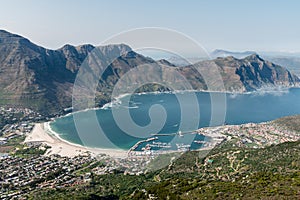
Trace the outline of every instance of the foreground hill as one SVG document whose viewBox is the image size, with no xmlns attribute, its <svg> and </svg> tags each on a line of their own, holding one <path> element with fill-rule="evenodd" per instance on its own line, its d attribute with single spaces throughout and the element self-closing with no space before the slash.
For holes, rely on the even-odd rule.
<svg viewBox="0 0 300 200">
<path fill-rule="evenodd" d="M 300 141 L 282 143 L 277 145 L 272 145 L 262 148 L 239 147 L 229 140 L 214 148 L 208 154 L 204 151 L 195 151 L 187 152 L 174 162 L 165 168 L 160 170 L 139 175 L 124 175 L 122 170 L 110 174 L 98 175 L 94 174 L 89 183 L 61 188 L 48 188 L 43 189 L 37 188 L 28 193 L 27 196 L 33 199 L 135 199 L 267 199 L 299 199 L 300 183 L 300 159 L 299 155 L 300 151 Z M 290 130 L 295 131 L 295 126 L 299 127 L 300 116 L 293 116 L 280 119 L 272 122 Z M 298 128 L 297 132 L 300 133 Z"/>
<path fill-rule="evenodd" d="M 145 57 L 132 51 L 129 46 L 122 44 L 97 47 L 88 44 L 75 47 L 70 45 L 66 45 L 57 50 L 52 50 L 44 48 L 34 44 L 27 39 L 0 29 L 0 104 L 23 107 L 28 107 L 46 114 L 52 114 L 60 112 L 64 108 L 72 106 L 72 91 L 77 72 L 87 55 L 96 48 L 101 55 L 103 59 L 114 57 L 116 55 L 123 55 L 111 63 L 99 81 L 98 89 L 98 93 L 96 94 L 97 104 L 101 105 L 109 101 L 111 92 L 114 86 L 123 75 L 131 69 L 142 64 L 151 64 L 162 65 L 173 68 L 186 77 L 195 90 L 212 90 L 235 91 L 242 92 L 254 90 L 266 86 L 284 86 L 289 87 L 299 84 L 299 78 L 292 74 L 287 70 L 280 66 L 264 60 L 255 54 L 239 60 L 233 57 L 217 58 L 215 60 L 199 62 L 193 65 L 182 67 L 177 67 L 166 61 L 155 61 L 151 58 Z M 151 75 L 155 74 L 163 79 L 167 78 L 172 79 L 176 82 L 176 78 L 169 75 L 168 71 L 154 72 L 150 69 L 148 73 L 144 73 L 134 79 L 145 80 L 143 81 L 151 80 Z M 219 71 L 222 76 L 225 87 L 220 87 L 220 81 L 214 81 L 213 75 L 219 72 L 211 70 L 212 65 Z M 208 88 L 203 78 L 195 69 L 198 69 L 206 74 L 212 74 L 206 80 L 212 80 L 212 88 Z M 167 90 L 167 88 L 155 85 L 141 88 L 141 91 Z"/>
</svg>

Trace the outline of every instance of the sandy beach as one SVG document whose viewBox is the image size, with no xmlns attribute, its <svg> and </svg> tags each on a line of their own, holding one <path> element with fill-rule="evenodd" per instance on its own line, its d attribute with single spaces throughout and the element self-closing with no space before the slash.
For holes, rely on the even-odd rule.
<svg viewBox="0 0 300 200">
<path fill-rule="evenodd" d="M 79 155 L 85 155 L 89 154 L 93 156 L 96 156 L 100 154 L 106 154 L 112 157 L 117 158 L 123 158 L 127 157 L 127 151 L 122 150 L 94 148 L 90 148 L 75 144 L 70 143 L 61 139 L 53 134 L 49 128 L 49 122 L 45 122 L 47 123 L 37 123 L 34 127 L 30 134 L 29 133 L 25 139 L 24 143 L 30 143 L 39 142 L 51 147 L 46 153 L 46 155 L 57 154 L 62 156 L 73 157 Z"/>
</svg>

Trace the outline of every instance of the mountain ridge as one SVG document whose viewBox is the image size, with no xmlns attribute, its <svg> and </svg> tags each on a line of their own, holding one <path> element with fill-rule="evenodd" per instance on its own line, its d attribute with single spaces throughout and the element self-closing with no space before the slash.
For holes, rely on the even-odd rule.
<svg viewBox="0 0 300 200">
<path fill-rule="evenodd" d="M 205 90 L 209 89 L 205 80 L 196 69 L 200 69 L 207 74 L 220 73 L 224 83 L 224 87 L 219 91 L 236 91 L 240 92 L 251 91 L 267 85 L 275 86 L 279 85 L 289 87 L 299 85 L 300 79 L 284 68 L 262 59 L 256 53 L 242 59 L 238 59 L 233 57 L 217 58 L 213 60 L 201 61 L 192 65 L 179 67 L 165 60 L 157 61 L 134 52 L 127 44 L 114 44 L 96 47 L 90 44 L 86 44 L 78 46 L 73 46 L 68 44 L 56 50 L 47 49 L 43 47 L 36 45 L 29 40 L 21 36 L 0 30 L 0 104 L 13 106 L 28 107 L 46 114 L 53 113 L 57 113 L 72 105 L 72 94 L 73 86 L 78 70 L 85 59 L 95 48 L 102 59 L 109 61 L 116 57 L 119 57 L 112 61 L 100 78 L 96 94 L 96 104 L 100 106 L 110 101 L 110 95 L 115 85 L 122 76 L 132 69 L 140 65 L 163 65 L 177 71 L 187 79 L 195 90 Z M 168 70 L 164 70 L 159 73 L 149 68 L 149 73 L 140 74 L 140 77 L 133 77 L 132 81 L 139 80 L 146 82 L 151 80 L 151 75 L 155 74 L 158 78 L 162 79 L 178 81 L 174 75 L 170 74 Z M 142 87 L 140 91 L 160 91 L 168 89 L 163 86 L 155 85 Z M 211 84 L 214 90 L 219 90 L 219 85 L 216 81 Z M 218 70 L 215 73 L 212 69 Z"/>
<path fill-rule="evenodd" d="M 0 33 L 0 61 L 1 65 L 0 70 L 0 89 L 1 103 L 16 106 L 26 106 L 35 108 L 39 110 L 41 109 L 39 108 L 45 106 L 54 110 L 55 112 L 60 109 L 71 105 L 72 86 L 76 77 L 76 73 L 85 58 L 95 47 L 91 44 L 76 46 L 66 45 L 56 50 L 47 49 L 40 46 L 36 45 L 29 40 L 21 36 L 1 30 Z M 108 45 L 106 50 L 104 46 L 102 49 L 104 57 L 107 52 L 108 53 L 113 56 L 117 50 L 122 51 L 130 49 L 127 45 L 122 44 L 120 45 Z M 29 102 L 34 100 L 36 105 L 33 105 Z M 65 102 L 64 97 L 67 96 L 69 97 Z"/>
<path fill-rule="evenodd" d="M 210 53 L 210 56 L 213 58 L 221 57 L 225 57 L 232 56 L 236 58 L 244 58 L 250 55 L 257 54 L 255 51 L 245 51 L 241 52 L 235 51 L 231 51 L 220 49 L 216 49 Z"/>
</svg>

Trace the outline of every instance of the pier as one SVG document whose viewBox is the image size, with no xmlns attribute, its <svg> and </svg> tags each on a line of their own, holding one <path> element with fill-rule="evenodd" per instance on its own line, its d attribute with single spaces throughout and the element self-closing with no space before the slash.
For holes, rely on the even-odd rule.
<svg viewBox="0 0 300 200">
<path fill-rule="evenodd" d="M 156 140 L 159 138 L 157 137 L 152 137 L 145 140 L 142 140 L 138 142 L 133 146 L 129 149 L 128 154 L 132 153 L 131 152 L 131 151 L 135 151 L 138 146 L 142 143 Z"/>
<path fill-rule="evenodd" d="M 166 136 L 179 135 L 181 137 L 186 134 L 196 133 L 195 134 L 198 132 L 194 130 L 192 131 L 183 131 L 185 132 L 180 131 L 175 133 L 162 133 L 150 134 L 153 136 Z"/>
</svg>

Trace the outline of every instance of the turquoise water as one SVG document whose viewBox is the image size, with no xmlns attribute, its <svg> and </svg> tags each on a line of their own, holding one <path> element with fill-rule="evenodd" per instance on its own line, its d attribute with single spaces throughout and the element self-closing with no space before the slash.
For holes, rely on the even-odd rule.
<svg viewBox="0 0 300 200">
<path fill-rule="evenodd" d="M 261 122 L 273 120 L 280 117 L 291 115 L 300 114 L 300 89 L 293 88 L 283 92 L 278 91 L 270 93 L 235 94 L 213 93 L 216 97 L 213 105 L 213 109 L 222 110 L 226 105 L 225 121 L 218 120 L 211 125 L 212 107 L 210 93 L 206 92 L 197 92 L 196 97 L 197 105 L 193 104 L 192 98 L 194 93 L 188 92 L 180 94 L 182 98 L 179 101 L 175 94 L 168 93 L 135 95 L 124 97 L 113 107 L 118 111 L 129 110 L 130 116 L 135 124 L 139 126 L 144 127 L 156 120 L 159 125 L 159 121 L 165 113 L 167 117 L 160 130 L 151 133 L 147 130 L 138 132 L 128 124 L 127 131 L 122 130 L 115 122 L 111 108 L 86 111 L 78 113 L 80 119 L 74 125 L 74 117 L 71 115 L 59 118 L 50 124 L 52 130 L 58 133 L 60 137 L 68 141 L 79 144 L 92 147 L 109 148 L 117 148 L 128 149 L 141 140 L 155 136 L 151 134 L 166 134 L 162 136 L 157 135 L 158 139 L 154 142 L 160 142 L 164 145 L 170 145 L 172 149 L 176 149 L 176 144 L 191 144 L 191 149 L 196 149 L 203 145 L 191 141 L 196 140 L 206 140 L 203 136 L 195 134 L 185 134 L 183 137 L 173 133 L 180 131 L 185 132 L 196 128 L 205 127 L 212 125 L 233 124 L 240 124 L 252 122 Z M 163 107 L 165 111 L 157 110 L 152 113 L 152 122 L 149 113 L 149 109 L 154 105 L 159 105 Z M 99 134 L 99 129 L 93 124 L 94 115 L 103 131 Z M 190 114 L 184 114 L 180 107 L 184 107 Z M 184 121 L 180 116 L 185 116 L 185 124 L 181 126 L 180 122 Z M 213 115 L 222 118 L 222 112 Z M 143 143 L 138 148 L 139 150 L 148 143 Z M 129 102 L 129 107 L 124 103 L 127 99 Z M 197 106 L 201 112 L 197 114 Z M 226 97 L 226 102 L 223 101 L 222 97 Z M 139 138 L 139 133 L 144 136 Z M 125 115 L 124 120 L 128 118 Z M 151 149 L 160 149 L 155 147 Z"/>
</svg>

